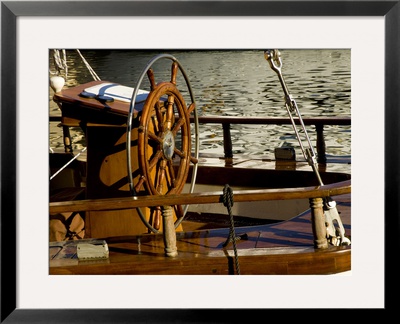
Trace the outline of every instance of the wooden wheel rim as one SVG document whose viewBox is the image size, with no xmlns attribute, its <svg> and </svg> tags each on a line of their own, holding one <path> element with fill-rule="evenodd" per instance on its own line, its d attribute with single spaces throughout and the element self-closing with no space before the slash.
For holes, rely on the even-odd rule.
<svg viewBox="0 0 400 324">
<path fill-rule="evenodd" d="M 169 82 L 164 82 L 156 86 L 149 95 L 145 103 L 140 120 L 138 135 L 138 148 L 139 168 L 144 181 L 143 183 L 149 193 L 156 195 L 165 194 L 176 194 L 181 192 L 185 184 L 189 169 L 191 147 L 190 132 L 190 120 L 184 99 L 175 85 Z M 175 174 L 173 157 L 179 159 L 178 170 Z M 160 99 L 165 96 L 168 96 L 168 100 L 161 106 Z M 179 135 L 182 143 L 178 148 L 176 145 L 176 139 Z"/>
</svg>

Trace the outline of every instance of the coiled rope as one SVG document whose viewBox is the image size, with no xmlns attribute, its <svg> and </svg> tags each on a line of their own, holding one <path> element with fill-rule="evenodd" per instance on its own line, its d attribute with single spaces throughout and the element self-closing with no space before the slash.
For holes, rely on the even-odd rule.
<svg viewBox="0 0 400 324">
<path fill-rule="evenodd" d="M 233 247 L 236 270 L 237 274 L 240 275 L 240 269 L 237 250 L 236 245 L 236 240 L 240 239 L 240 237 L 236 237 L 234 226 L 234 221 L 232 211 L 232 207 L 234 203 L 233 196 L 233 192 L 229 185 L 227 183 L 224 187 L 223 192 L 223 203 L 225 207 L 227 207 L 228 212 L 230 217 L 230 229 L 229 236 L 227 240 L 223 245 L 224 249 L 231 241 L 233 245 Z"/>
</svg>

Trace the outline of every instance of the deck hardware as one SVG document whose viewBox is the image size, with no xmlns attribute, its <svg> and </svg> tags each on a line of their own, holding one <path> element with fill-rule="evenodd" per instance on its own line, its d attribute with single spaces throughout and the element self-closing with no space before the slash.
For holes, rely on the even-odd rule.
<svg viewBox="0 0 400 324">
<path fill-rule="evenodd" d="M 278 147 L 274 149 L 274 155 L 276 160 L 290 160 L 295 161 L 296 159 L 295 151 L 293 147 Z"/>
<path fill-rule="evenodd" d="M 105 240 L 99 241 L 101 240 L 97 240 L 90 243 L 78 243 L 77 246 L 77 253 L 76 253 L 79 260 L 79 261 L 84 260 L 106 259 L 110 258 L 109 257 L 109 249 L 107 244 Z"/>
<path fill-rule="evenodd" d="M 325 205 L 324 211 L 325 221 L 327 231 L 326 235 L 329 242 L 330 243 L 335 246 L 350 245 L 350 241 L 345 235 L 345 230 L 337 209 L 334 207 L 328 208 L 326 203 Z M 335 221 L 337 224 L 337 228 L 334 224 Z"/>
<path fill-rule="evenodd" d="M 316 154 L 306 129 L 300 112 L 296 102 L 290 93 L 287 86 L 282 73 L 282 59 L 279 50 L 275 49 L 276 50 L 266 50 L 264 53 L 264 57 L 268 62 L 272 70 L 276 72 L 282 87 L 284 93 L 285 105 L 300 147 L 305 159 L 312 168 L 317 178 L 319 185 L 323 186 L 324 185 L 318 169 L 318 163 Z M 336 237 L 335 228 L 332 221 L 336 220 L 339 225 L 340 244 L 350 245 L 350 240 L 344 237 L 344 229 L 338 212 L 336 207 L 336 203 L 329 197 L 325 197 L 324 202 L 324 208 L 323 208 L 326 220 L 328 223 L 327 231 L 330 231 L 329 236 L 331 237 L 335 236 Z M 299 120 L 303 135 L 308 145 L 308 149 L 304 147 L 303 143 L 298 130 L 292 113 L 296 114 Z M 337 244 L 335 239 L 333 243 Z"/>
</svg>

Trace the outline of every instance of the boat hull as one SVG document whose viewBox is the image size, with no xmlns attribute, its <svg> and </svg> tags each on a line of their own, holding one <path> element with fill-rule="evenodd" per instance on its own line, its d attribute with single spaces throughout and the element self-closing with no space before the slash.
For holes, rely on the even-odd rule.
<svg viewBox="0 0 400 324">
<path fill-rule="evenodd" d="M 238 274 L 235 268 L 235 259 L 231 250 L 225 256 L 223 252 L 209 256 L 188 256 L 189 253 L 182 253 L 176 258 L 167 259 L 162 255 L 144 255 L 133 258 L 127 257 L 116 263 L 101 261 L 83 261 L 87 264 L 52 267 L 50 269 L 50 275 L 178 275 L 234 275 Z M 313 247 L 293 248 L 280 248 L 253 250 L 249 250 L 244 253 L 239 253 L 240 275 L 327 275 L 341 273 L 351 270 L 351 247 L 331 247 L 326 250 L 316 252 Z"/>
</svg>

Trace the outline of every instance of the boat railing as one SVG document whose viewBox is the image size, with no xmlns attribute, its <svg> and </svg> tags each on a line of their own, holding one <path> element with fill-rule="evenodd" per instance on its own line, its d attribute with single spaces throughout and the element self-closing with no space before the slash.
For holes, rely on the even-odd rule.
<svg viewBox="0 0 400 324">
<path fill-rule="evenodd" d="M 78 200 L 55 202 L 50 202 L 50 213 L 76 212 L 117 210 L 137 208 L 162 206 L 222 203 L 223 196 L 222 192 L 214 191 L 210 192 L 187 193 L 163 195 L 150 195 L 142 196 Z M 347 194 L 351 193 L 351 180 L 347 180 L 321 186 L 316 186 L 293 188 L 267 189 L 235 190 L 234 195 L 235 202 L 249 202 L 279 200 L 304 199 L 311 199 L 328 197 Z"/>
<path fill-rule="evenodd" d="M 222 125 L 223 131 L 223 137 L 224 157 L 227 161 L 233 159 L 233 153 L 231 131 L 231 125 L 235 124 L 274 125 L 291 125 L 291 122 L 289 118 L 281 117 L 268 117 L 246 116 L 198 116 L 198 124 L 218 124 Z M 302 118 L 305 125 L 314 125 L 316 132 L 316 139 L 317 159 L 319 163 L 326 163 L 327 160 L 326 155 L 326 148 L 324 132 L 324 126 L 347 126 L 351 125 L 351 117 L 345 116 L 340 116 L 338 117 L 318 117 Z M 53 116 L 49 118 L 50 122 L 62 122 L 62 116 Z M 63 125 L 64 137 L 69 135 L 68 125 Z M 300 123 L 299 118 L 294 118 L 296 123 Z M 192 117 L 190 122 L 194 122 L 194 118 Z"/>
<path fill-rule="evenodd" d="M 348 180 L 321 186 L 277 189 L 237 190 L 233 193 L 235 202 L 249 202 L 275 200 L 309 199 L 311 214 L 311 220 L 314 237 L 314 247 L 322 249 L 327 247 L 326 228 L 323 205 L 324 198 L 329 197 L 347 194 L 351 193 L 351 180 Z M 149 207 L 164 206 L 163 209 L 176 205 L 206 204 L 223 203 L 223 191 L 221 192 L 211 192 L 187 193 L 164 195 L 153 195 L 129 197 L 94 199 L 78 200 L 58 202 L 51 202 L 49 208 L 50 214 L 69 212 L 106 211 Z M 163 233 L 163 235 L 172 236 L 172 230 L 168 233 Z"/>
<path fill-rule="evenodd" d="M 291 125 L 291 120 L 284 117 L 265 117 L 247 116 L 243 117 L 231 116 L 200 116 L 198 119 L 199 124 L 222 124 L 223 130 L 224 156 L 226 160 L 232 159 L 233 155 L 231 131 L 231 124 L 247 124 L 270 125 Z M 302 118 L 305 125 L 314 125 L 316 130 L 316 148 L 318 153 L 318 157 L 317 159 L 319 163 L 326 163 L 327 160 L 326 155 L 326 147 L 324 133 L 324 126 L 328 125 L 345 126 L 351 125 L 351 117 L 345 116 L 338 117 L 322 117 Z M 299 118 L 294 118 L 295 124 L 300 124 Z M 193 118 L 191 120 L 193 123 Z"/>
</svg>

